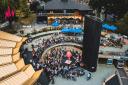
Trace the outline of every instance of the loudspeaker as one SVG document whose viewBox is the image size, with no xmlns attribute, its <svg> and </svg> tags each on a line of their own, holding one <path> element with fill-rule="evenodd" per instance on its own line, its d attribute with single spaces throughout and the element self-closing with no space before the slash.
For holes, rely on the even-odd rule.
<svg viewBox="0 0 128 85">
<path fill-rule="evenodd" d="M 86 67 L 88 71 L 95 72 L 97 68 L 98 53 L 99 49 L 100 41 L 101 30 L 102 26 L 102 22 L 98 19 L 95 17 L 89 16 L 85 16 L 84 28 L 83 43 L 83 51 L 82 49 L 83 53 L 83 62 L 84 62 Z"/>
</svg>

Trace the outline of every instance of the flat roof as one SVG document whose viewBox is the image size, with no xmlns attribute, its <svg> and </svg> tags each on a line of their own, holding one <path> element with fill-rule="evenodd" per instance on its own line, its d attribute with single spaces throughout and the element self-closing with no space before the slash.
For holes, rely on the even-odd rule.
<svg viewBox="0 0 128 85">
<path fill-rule="evenodd" d="M 86 4 L 81 4 L 76 2 L 72 0 L 68 0 L 64 2 L 60 0 L 52 0 L 48 2 L 47 2 L 44 8 L 46 10 L 58 10 L 71 9 L 84 10 L 82 11 L 89 10 L 93 10 Z"/>
</svg>

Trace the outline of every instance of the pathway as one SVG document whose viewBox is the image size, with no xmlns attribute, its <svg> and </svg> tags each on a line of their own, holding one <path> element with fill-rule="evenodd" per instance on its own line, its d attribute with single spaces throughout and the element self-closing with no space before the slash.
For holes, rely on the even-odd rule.
<svg viewBox="0 0 128 85">
<path fill-rule="evenodd" d="M 93 78 L 91 80 L 87 81 L 85 76 L 77 78 L 77 81 L 75 81 L 63 79 L 59 77 L 55 78 L 55 84 L 53 85 L 102 85 L 103 81 L 109 77 L 110 75 L 114 74 L 116 69 L 115 68 L 113 65 L 111 65 L 99 64 L 98 67 L 97 71 L 91 75 L 93 75 Z M 49 84 L 52 85 L 54 84 Z"/>
</svg>

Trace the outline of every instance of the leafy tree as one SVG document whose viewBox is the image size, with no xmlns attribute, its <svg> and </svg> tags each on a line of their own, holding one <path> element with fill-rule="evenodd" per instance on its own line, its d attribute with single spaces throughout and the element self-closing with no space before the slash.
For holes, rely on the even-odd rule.
<svg viewBox="0 0 128 85">
<path fill-rule="evenodd" d="M 15 5 L 15 1 L 13 0 L 1 0 L 0 3 L 0 16 L 1 20 L 0 18 L 1 22 L 9 21 L 9 28 L 12 28 L 12 21 L 14 21 L 14 15 Z M 8 13 L 8 14 L 7 15 L 7 13 Z"/>
<path fill-rule="evenodd" d="M 120 33 L 128 36 L 128 12 L 127 12 L 122 19 L 117 22 L 116 25 L 119 26 L 119 30 L 118 28 L 117 33 Z"/>
<path fill-rule="evenodd" d="M 37 1 L 33 1 L 31 5 L 30 4 L 30 9 L 35 12 L 37 12 L 37 10 L 40 6 L 39 2 Z"/>
<path fill-rule="evenodd" d="M 26 3 L 29 1 L 25 0 L 18 0 L 17 4 L 18 4 L 16 7 L 17 12 L 18 10 L 18 16 L 15 17 L 19 18 L 16 20 L 21 24 L 26 24 L 24 25 L 30 24 L 35 20 L 35 16 L 36 16 L 30 9 L 29 5 Z"/>
<path fill-rule="evenodd" d="M 19 10 L 24 14 L 24 17 L 28 17 L 30 14 L 29 6 L 27 4 L 27 0 L 19 0 L 19 6 L 16 8 Z"/>
<path fill-rule="evenodd" d="M 126 12 L 127 12 L 128 8 L 127 5 L 128 7 L 128 0 L 90 0 L 89 5 L 94 9 L 98 11 L 98 14 L 101 10 L 103 6 L 105 10 L 106 15 L 107 14 L 112 14 L 112 13 L 116 15 L 120 18 L 123 17 Z"/>
<path fill-rule="evenodd" d="M 1 21 L 5 21 L 5 12 L 8 8 L 8 5 L 12 11 L 12 8 L 14 11 L 15 7 L 15 3 L 14 0 L 0 0 L 0 19 Z"/>
</svg>

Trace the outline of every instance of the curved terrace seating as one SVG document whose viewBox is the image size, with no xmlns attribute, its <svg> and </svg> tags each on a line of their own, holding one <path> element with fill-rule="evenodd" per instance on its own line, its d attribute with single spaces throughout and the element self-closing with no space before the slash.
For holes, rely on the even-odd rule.
<svg viewBox="0 0 128 85">
<path fill-rule="evenodd" d="M 20 52 L 16 53 L 18 54 L 12 55 L 4 55 L 0 56 L 0 65 L 8 64 L 9 63 L 18 61 L 20 58 Z"/>
<path fill-rule="evenodd" d="M 2 40 L 1 38 L 0 43 L 0 47 L 10 47 L 14 48 L 16 46 L 16 42 L 12 41 Z"/>
<path fill-rule="evenodd" d="M 22 39 L 23 38 L 15 35 L 14 35 L 1 31 L 0 32 L 0 39 L 10 40 L 11 41 L 20 42 Z"/>
<path fill-rule="evenodd" d="M 22 44 L 27 38 L 25 37 L 21 37 L 11 34 L 1 31 L 0 32 L 0 85 L 32 85 L 36 82 L 40 75 L 43 70 L 35 71 L 31 64 L 25 65 L 24 60 L 21 58 L 19 50 Z"/>
</svg>

